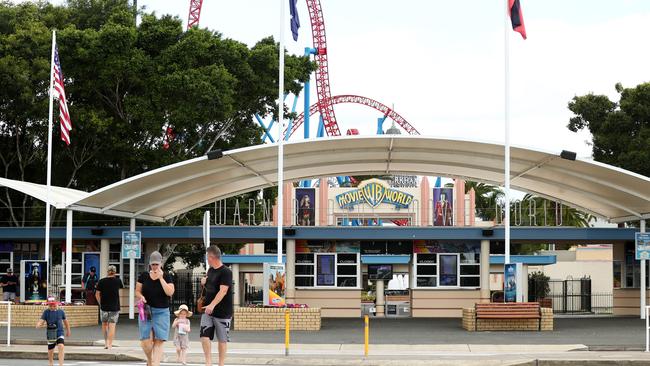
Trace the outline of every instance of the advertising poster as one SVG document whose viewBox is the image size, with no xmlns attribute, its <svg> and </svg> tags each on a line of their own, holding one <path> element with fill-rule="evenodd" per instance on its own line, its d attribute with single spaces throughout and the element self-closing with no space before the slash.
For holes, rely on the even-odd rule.
<svg viewBox="0 0 650 366">
<path fill-rule="evenodd" d="M 453 212 L 453 188 L 433 188 L 433 226 L 453 226 L 454 221 Z"/>
<path fill-rule="evenodd" d="M 344 241 L 346 240 L 339 241 L 317 240 L 296 240 L 296 253 L 360 253 L 360 241 Z"/>
<path fill-rule="evenodd" d="M 268 306 L 282 307 L 285 306 L 285 266 L 281 263 L 264 263 L 263 272 L 264 279 L 263 286 L 263 305 Z"/>
<path fill-rule="evenodd" d="M 21 302 L 28 303 L 41 303 L 47 300 L 47 268 L 46 261 L 42 260 L 21 260 L 20 265 L 21 275 L 20 279 L 21 293 Z"/>
<path fill-rule="evenodd" d="M 645 260 L 650 259 L 650 233 L 644 233 L 636 232 L 635 235 L 635 250 L 636 248 L 635 254 L 636 260 Z"/>
<path fill-rule="evenodd" d="M 516 294 L 517 290 L 516 281 L 516 264 L 505 264 L 504 271 L 504 290 L 505 302 L 516 302 Z"/>
<path fill-rule="evenodd" d="M 98 253 L 84 253 L 83 256 L 84 267 L 83 272 L 85 274 L 90 272 L 90 268 L 93 267 L 95 268 L 98 278 L 100 278 L 105 274 L 101 274 L 99 273 L 100 267 L 100 254 Z"/>
<path fill-rule="evenodd" d="M 315 195 L 315 188 L 296 188 L 295 193 L 297 204 L 297 211 L 296 224 L 299 226 L 315 226 L 315 202 L 316 204 Z"/>
</svg>

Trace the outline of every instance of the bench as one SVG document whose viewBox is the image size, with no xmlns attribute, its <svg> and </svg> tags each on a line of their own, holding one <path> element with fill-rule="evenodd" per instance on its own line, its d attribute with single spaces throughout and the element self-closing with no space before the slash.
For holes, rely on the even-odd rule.
<svg viewBox="0 0 650 366">
<path fill-rule="evenodd" d="M 529 302 L 525 303 L 475 303 L 475 330 L 478 330 L 478 319 L 538 319 L 538 330 L 541 330 L 541 308 L 539 302 Z"/>
</svg>

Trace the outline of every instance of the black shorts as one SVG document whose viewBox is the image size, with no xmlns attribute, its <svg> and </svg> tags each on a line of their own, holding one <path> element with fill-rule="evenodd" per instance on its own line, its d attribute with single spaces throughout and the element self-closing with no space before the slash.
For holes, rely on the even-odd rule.
<svg viewBox="0 0 650 366">
<path fill-rule="evenodd" d="M 54 343 L 50 343 L 49 339 L 48 342 L 48 350 L 53 350 L 58 344 L 64 345 L 64 339 L 63 337 L 59 337 Z"/>
</svg>

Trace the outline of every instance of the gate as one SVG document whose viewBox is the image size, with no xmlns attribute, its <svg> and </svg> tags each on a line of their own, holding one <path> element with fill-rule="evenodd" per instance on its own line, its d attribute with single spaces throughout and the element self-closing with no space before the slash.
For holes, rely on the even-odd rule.
<svg viewBox="0 0 650 366">
<path fill-rule="evenodd" d="M 555 280 L 548 281 L 548 288 L 546 298 L 550 299 L 554 313 L 593 313 L 592 302 L 591 279 L 586 277 L 579 279 Z M 529 301 L 540 301 L 540 298 L 536 298 L 535 294 L 543 293 L 546 291 L 540 291 L 537 289 L 545 284 L 541 281 L 529 281 Z"/>
<path fill-rule="evenodd" d="M 204 274 L 195 274 L 191 272 L 180 272 L 173 275 L 173 280 L 175 288 L 175 291 L 170 304 L 172 312 L 176 310 L 180 305 L 185 304 L 187 305 L 190 311 L 196 313 L 196 301 L 200 295 L 200 281 Z"/>
</svg>

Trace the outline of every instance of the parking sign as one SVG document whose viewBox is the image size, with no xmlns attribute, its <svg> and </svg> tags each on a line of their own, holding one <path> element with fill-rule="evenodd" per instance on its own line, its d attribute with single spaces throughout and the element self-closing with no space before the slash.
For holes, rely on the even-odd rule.
<svg viewBox="0 0 650 366">
<path fill-rule="evenodd" d="M 131 232 L 125 230 L 122 234 L 122 258 L 127 259 L 141 259 L 141 232 L 139 231 Z"/>
</svg>

